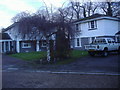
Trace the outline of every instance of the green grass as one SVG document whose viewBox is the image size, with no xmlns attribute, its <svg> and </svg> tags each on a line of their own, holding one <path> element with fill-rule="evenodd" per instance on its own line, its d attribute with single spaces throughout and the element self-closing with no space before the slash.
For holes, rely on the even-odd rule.
<svg viewBox="0 0 120 90">
<path fill-rule="evenodd" d="M 56 64 L 59 65 L 67 64 L 73 62 L 78 59 L 78 58 L 83 57 L 88 55 L 88 52 L 86 51 L 74 50 L 71 52 L 71 58 L 69 59 L 57 62 Z"/>
<path fill-rule="evenodd" d="M 23 60 L 30 61 L 39 59 L 47 57 L 46 56 L 46 52 L 42 52 L 44 51 L 40 52 L 32 52 L 24 53 L 20 53 L 9 55 L 11 56 L 22 59 Z"/>
<path fill-rule="evenodd" d="M 74 58 L 79 58 L 85 56 L 89 55 L 88 54 L 88 52 L 86 51 L 74 50 L 73 50 L 71 54 L 71 57 Z"/>
<path fill-rule="evenodd" d="M 24 53 L 20 53 L 9 55 L 13 57 L 14 57 L 27 61 L 32 61 L 44 58 L 46 57 L 46 52 L 42 52 L 44 51 L 40 52 L 34 52 Z M 71 53 L 71 58 L 70 58 L 66 60 L 62 60 L 61 62 L 61 60 L 56 63 L 58 65 L 60 65 L 70 63 L 74 61 L 78 58 L 85 56 L 89 55 L 88 54 L 87 51 L 73 50 Z"/>
</svg>

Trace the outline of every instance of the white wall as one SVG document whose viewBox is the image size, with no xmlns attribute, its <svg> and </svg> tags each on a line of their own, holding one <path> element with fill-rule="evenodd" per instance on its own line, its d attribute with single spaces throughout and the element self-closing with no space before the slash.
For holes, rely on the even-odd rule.
<svg viewBox="0 0 120 90">
<path fill-rule="evenodd" d="M 118 21 L 110 20 L 104 20 L 104 25 L 105 27 L 104 34 L 110 36 L 116 36 L 114 35 L 118 32 L 119 28 L 119 22 Z"/>
<path fill-rule="evenodd" d="M 5 32 L 8 33 L 12 40 L 20 40 L 20 36 L 18 32 L 18 25 L 17 24 L 11 28 Z"/>
<path fill-rule="evenodd" d="M 6 31 L 6 33 L 8 33 L 12 40 L 17 40 L 18 41 L 22 40 L 22 35 L 20 35 L 19 30 L 18 24 L 15 24 L 13 27 Z M 41 37 L 42 37 L 42 33 L 40 33 L 40 34 L 37 38 L 37 40 L 41 39 Z M 52 35 L 51 39 L 52 37 L 52 40 L 55 40 L 55 35 Z M 26 36 L 25 39 L 26 40 L 30 39 L 30 38 Z M 47 39 L 45 38 L 44 36 L 42 39 L 45 40 Z M 53 30 L 54 30 L 54 29 L 53 28 Z M 36 33 L 37 33 L 37 32 L 36 31 Z"/>
<path fill-rule="evenodd" d="M 97 20 L 97 29 L 93 30 L 89 30 L 88 23 L 89 22 L 81 23 L 81 34 L 80 32 L 79 36 L 75 36 L 78 37 L 92 37 L 103 36 L 107 36 L 105 35 L 110 36 L 115 36 L 115 33 L 119 32 L 118 31 L 118 21 L 111 20 L 101 19 L 102 20 Z"/>
</svg>

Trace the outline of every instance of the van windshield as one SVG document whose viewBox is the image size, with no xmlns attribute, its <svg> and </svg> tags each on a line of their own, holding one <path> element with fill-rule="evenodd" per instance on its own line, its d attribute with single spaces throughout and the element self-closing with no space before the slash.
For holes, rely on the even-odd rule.
<svg viewBox="0 0 120 90">
<path fill-rule="evenodd" d="M 97 43 L 102 44 L 106 44 L 106 40 L 104 39 L 96 39 L 91 43 L 94 44 L 99 44 Z"/>
</svg>

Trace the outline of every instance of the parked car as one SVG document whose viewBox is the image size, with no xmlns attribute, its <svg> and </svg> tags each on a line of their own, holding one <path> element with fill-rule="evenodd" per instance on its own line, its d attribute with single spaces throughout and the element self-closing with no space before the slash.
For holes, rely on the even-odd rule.
<svg viewBox="0 0 120 90">
<path fill-rule="evenodd" d="M 85 48 L 91 56 L 95 56 L 95 54 L 100 54 L 102 56 L 108 56 L 108 53 L 113 51 L 117 51 L 120 55 L 120 43 L 116 42 L 115 41 L 113 38 L 96 38 L 91 44 L 87 45 L 85 45 Z"/>
</svg>

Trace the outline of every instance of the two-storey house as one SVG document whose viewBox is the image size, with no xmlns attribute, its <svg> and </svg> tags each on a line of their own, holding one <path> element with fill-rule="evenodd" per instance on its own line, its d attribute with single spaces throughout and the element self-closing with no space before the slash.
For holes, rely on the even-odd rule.
<svg viewBox="0 0 120 90">
<path fill-rule="evenodd" d="M 92 16 L 81 19 L 74 22 L 75 29 L 78 33 L 77 34 L 73 39 L 73 43 L 72 45 L 73 49 L 85 50 L 84 49 L 84 45 L 87 44 L 92 43 L 92 42 L 95 38 L 102 37 L 111 37 L 115 39 L 117 40 L 115 41 L 119 41 L 120 39 L 120 37 L 117 37 L 116 39 L 115 34 L 119 32 L 117 31 L 120 31 L 120 19 L 116 17 L 112 17 L 104 15 L 99 14 L 95 14 L 93 15 Z"/>
</svg>

